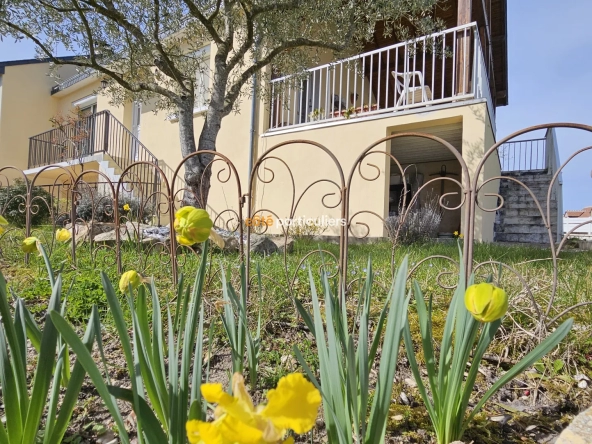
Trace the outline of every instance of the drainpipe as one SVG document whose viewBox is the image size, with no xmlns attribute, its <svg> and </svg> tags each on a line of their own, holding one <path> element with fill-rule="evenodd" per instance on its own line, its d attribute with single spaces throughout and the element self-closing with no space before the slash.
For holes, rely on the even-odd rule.
<svg viewBox="0 0 592 444">
<path fill-rule="evenodd" d="M 253 160 L 255 137 L 255 123 L 256 101 L 257 77 L 257 73 L 254 73 L 252 77 L 252 97 L 251 110 L 250 133 L 249 156 L 248 179 L 247 186 L 250 186 L 251 178 L 251 173 L 253 166 Z M 259 42 L 259 38 L 255 41 L 254 50 L 254 63 L 258 62 L 256 54 L 258 48 Z"/>
</svg>

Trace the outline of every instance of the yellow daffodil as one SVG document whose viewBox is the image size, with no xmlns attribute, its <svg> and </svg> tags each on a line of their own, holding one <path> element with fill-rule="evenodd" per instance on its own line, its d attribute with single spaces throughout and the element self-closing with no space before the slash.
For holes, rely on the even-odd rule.
<svg viewBox="0 0 592 444">
<path fill-rule="evenodd" d="M 129 212 L 131 208 L 129 204 L 125 204 L 123 207 L 123 209 L 124 211 Z"/>
<path fill-rule="evenodd" d="M 61 228 L 56 231 L 56 240 L 60 242 L 66 242 L 72 238 L 71 233 L 68 229 Z"/>
<path fill-rule="evenodd" d="M 134 270 L 129 270 L 122 274 L 119 283 L 119 288 L 121 292 L 125 294 L 127 292 L 130 285 L 134 290 L 141 284 L 142 280 L 141 276 Z"/>
<path fill-rule="evenodd" d="M 465 238 L 464 237 L 464 236 L 462 233 L 457 236 L 461 239 Z"/>
<path fill-rule="evenodd" d="M 458 231 L 454 231 L 453 235 L 454 233 L 454 236 L 458 236 L 459 234 L 459 232 Z"/>
<path fill-rule="evenodd" d="M 195 208 L 190 206 L 186 206 L 179 209 L 175 214 L 174 229 L 177 234 L 176 239 L 179 244 L 188 246 L 203 242 L 209 238 L 213 227 L 213 223 L 208 214 L 205 210 Z"/>
<path fill-rule="evenodd" d="M 504 290 L 488 283 L 473 284 L 467 288 L 465 295 L 465 305 L 468 311 L 472 314 L 474 318 L 481 322 L 492 322 L 499 319 L 504 316 L 508 308 L 508 298 Z"/>
<path fill-rule="evenodd" d="M 4 234 L 5 228 L 4 228 L 7 224 L 8 226 L 8 221 L 3 217 L 0 214 L 0 236 L 3 232 Z"/>
<path fill-rule="evenodd" d="M 34 252 L 38 249 L 37 245 L 39 241 L 38 238 L 34 237 L 28 237 L 23 240 L 23 241 L 21 245 L 21 250 L 25 253 L 32 253 Z"/>
<path fill-rule="evenodd" d="M 218 404 L 214 412 L 215 420 L 211 423 L 194 420 L 187 421 L 186 427 L 189 443 L 195 444 L 291 444 L 295 441 L 290 437 L 283 440 L 289 428 L 299 434 L 308 432 L 314 426 L 321 399 L 319 391 L 299 373 L 290 374 L 280 379 L 276 389 L 270 390 L 267 394 L 268 404 L 255 407 L 245 387 L 243 378 L 239 373 L 235 373 L 232 380 L 233 396 L 225 392 L 221 384 L 210 383 L 201 385 L 202 395 L 206 401 Z"/>
</svg>

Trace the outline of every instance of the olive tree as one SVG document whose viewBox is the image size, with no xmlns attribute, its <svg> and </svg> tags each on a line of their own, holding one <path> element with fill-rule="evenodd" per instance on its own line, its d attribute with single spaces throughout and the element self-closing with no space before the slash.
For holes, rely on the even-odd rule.
<svg viewBox="0 0 592 444">
<path fill-rule="evenodd" d="M 373 39 L 377 20 L 384 20 L 386 33 L 410 31 L 426 33 L 439 26 L 433 16 L 438 0 L 126 0 L 0 0 L 0 35 L 32 40 L 36 45 L 39 57 L 49 60 L 53 66 L 74 65 L 82 69 L 93 69 L 100 76 L 109 80 L 106 90 L 115 105 L 133 100 L 153 103 L 156 108 L 178 116 L 181 152 L 184 157 L 199 150 L 216 150 L 216 140 L 224 117 L 236 110 L 242 98 L 250 93 L 249 85 L 255 75 L 270 65 L 278 72 L 295 73 L 311 65 L 321 51 L 332 51 L 338 56 L 359 51 L 363 44 Z M 186 163 L 185 180 L 192 193 L 185 193 L 185 202 L 202 207 L 206 204 L 210 184 L 211 169 L 206 168 L 212 156 L 195 156 Z M 204 123 L 196 145 L 193 112 L 199 73 L 206 73 L 210 80 Z M 214 61 L 212 70 L 200 50 L 211 42 Z M 74 58 L 62 58 L 54 51 L 58 44 L 78 56 Z"/>
</svg>

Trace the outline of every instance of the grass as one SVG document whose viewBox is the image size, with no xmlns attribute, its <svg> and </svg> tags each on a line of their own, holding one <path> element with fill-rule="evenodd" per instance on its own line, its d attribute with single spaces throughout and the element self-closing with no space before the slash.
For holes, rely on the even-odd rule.
<svg viewBox="0 0 592 444">
<path fill-rule="evenodd" d="M 330 255 L 338 256 L 338 244 L 301 239 L 295 242 L 294 249 L 284 262 L 284 256 L 279 254 L 264 257 L 256 255 L 251 258 L 252 277 L 256 274 L 256 264 L 260 262 L 263 278 L 263 294 L 250 300 L 262 300 L 262 342 L 260 362 L 260 381 L 263 389 L 273 387 L 279 378 L 298 368 L 292 352 L 292 345 L 297 342 L 307 361 L 315 368 L 316 353 L 313 340 L 296 316 L 292 296 L 307 304 L 311 299 L 306 269 L 309 265 L 319 276 L 318 269 L 335 274 L 337 267 Z M 477 243 L 474 250 L 475 263 L 485 264 L 477 268 L 477 280 L 483 280 L 492 275 L 511 297 L 511 307 L 500 336 L 493 344 L 491 352 L 510 360 L 517 359 L 531 349 L 538 339 L 533 333 L 538 323 L 536 306 L 545 313 L 552 293 L 553 267 L 549 249 Z M 92 304 L 97 304 L 107 330 L 113 327 L 100 281 L 99 270 L 104 269 L 115 284 L 119 278 L 115 264 L 114 249 L 102 247 L 91 251 L 87 243 L 77 248 L 77 260 L 74 267 L 67 245 L 53 245 L 51 251 L 51 260 L 55 267 L 63 269 L 64 289 L 72 285 L 66 316 L 72 323 L 80 325 L 88 318 Z M 50 295 L 50 290 L 41 259 L 31 254 L 29 265 L 25 264 L 18 247 L 22 234 L 15 231 L 0 240 L 0 266 L 11 287 L 26 299 L 31 310 L 43 315 Z M 548 320 L 575 304 L 592 300 L 592 252 L 566 252 L 561 253 L 558 262 L 557 292 L 550 309 Z M 368 258 L 372 259 L 376 285 L 374 294 L 376 316 L 391 283 L 393 256 L 391 243 L 385 241 L 370 244 L 350 245 L 348 253 L 349 300 L 354 311 L 357 289 L 357 280 L 365 274 Z M 437 258 L 422 263 L 412 275 L 434 303 L 434 339 L 439 340 L 458 270 L 453 261 Z M 565 363 L 561 373 L 572 376 L 577 372 L 592 375 L 592 304 L 576 308 L 569 315 L 575 317 L 575 327 L 562 346 L 549 357 L 550 362 L 561 358 Z M 208 323 L 214 330 L 214 352 L 227 350 L 216 301 L 221 299 L 220 268 L 230 270 L 235 289 L 238 285 L 239 255 L 216 252 L 211 255 L 208 283 L 204 297 Z M 148 254 L 131 243 L 122 245 L 122 268 L 140 270 L 147 276 L 153 276 L 161 295 L 174 296 L 171 269 L 167 254 Z M 405 255 L 409 255 L 410 269 L 429 256 L 447 256 L 458 262 L 458 247 L 456 242 L 435 242 L 421 245 L 401 246 L 394 251 L 394 264 L 398 264 Z M 414 434 L 413 430 L 426 424 L 425 409 L 394 405 L 393 415 L 403 415 L 403 421 L 393 421 L 389 428 L 398 433 Z M 533 382 L 545 389 L 548 397 L 572 397 L 570 386 L 541 377 Z M 199 262 L 199 255 L 187 251 L 179 256 L 179 270 L 192 278 Z M 312 254 L 304 264 L 299 263 L 305 255 L 320 249 L 332 254 Z M 418 322 L 413 303 L 409 311 L 412 327 Z M 48 229 L 38 229 L 37 234 L 42 240 Z M 259 309 L 253 301 L 251 321 Z M 496 262 L 502 262 L 512 268 L 500 268 Z M 484 421 L 484 433 L 492 426 Z M 321 269 L 323 259 L 327 265 Z"/>
</svg>

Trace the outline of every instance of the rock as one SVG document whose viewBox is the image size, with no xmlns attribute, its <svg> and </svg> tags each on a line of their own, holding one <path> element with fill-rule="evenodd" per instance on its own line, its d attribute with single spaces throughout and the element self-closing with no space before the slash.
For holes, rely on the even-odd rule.
<svg viewBox="0 0 592 444">
<path fill-rule="evenodd" d="M 107 432 L 99 436 L 96 441 L 97 444 L 117 444 L 119 441 L 114 432 L 110 431 L 107 431 Z"/>
<path fill-rule="evenodd" d="M 292 253 L 294 248 L 294 239 L 288 237 L 287 239 L 283 237 L 279 237 L 281 238 L 277 238 L 273 239 L 273 241 L 276 245 L 278 248 L 279 253 L 283 255 L 284 253 L 284 248 L 288 254 Z"/>
<path fill-rule="evenodd" d="M 496 416 L 493 416 L 489 418 L 490 421 L 497 422 L 501 423 L 502 425 L 507 423 L 512 417 L 509 415 L 500 415 Z"/>
<path fill-rule="evenodd" d="M 583 379 L 579 381 L 577 385 L 578 385 L 578 388 L 582 389 L 586 389 L 588 386 L 588 382 L 584 379 Z"/>
<path fill-rule="evenodd" d="M 404 405 L 410 405 L 410 402 L 407 396 L 404 392 L 401 392 L 400 397 L 401 400 Z"/>
<path fill-rule="evenodd" d="M 125 223 L 125 227 L 133 239 L 134 237 L 137 238 L 143 233 L 144 229 L 145 230 L 152 227 L 150 225 L 134 222 L 128 221 Z"/>
<path fill-rule="evenodd" d="M 110 246 L 114 246 L 116 243 L 116 229 L 108 232 L 102 233 L 94 237 L 94 242 L 97 243 Z M 128 232 L 126 228 L 120 228 L 120 242 L 131 241 L 135 241 L 133 235 Z"/>
<path fill-rule="evenodd" d="M 576 374 L 574 377 L 575 380 L 579 382 L 580 381 L 584 380 L 590 382 L 590 378 L 589 378 L 584 374 Z"/>
<path fill-rule="evenodd" d="M 276 244 L 269 238 L 265 236 L 261 235 L 251 234 L 251 242 L 250 249 L 251 253 L 256 253 L 265 255 L 269 255 L 278 252 L 279 250 Z"/>
<path fill-rule="evenodd" d="M 170 229 L 167 225 L 167 227 L 151 226 L 147 226 L 149 227 L 143 229 L 142 236 L 145 239 L 152 239 L 158 242 L 167 243 L 170 241 Z"/>
<path fill-rule="evenodd" d="M 415 380 L 411 378 L 405 378 L 404 381 L 407 386 L 412 387 L 417 387 L 417 384 Z"/>
<path fill-rule="evenodd" d="M 404 417 L 403 415 L 396 415 L 392 416 L 392 418 L 394 421 L 401 421 L 405 418 Z"/>
<path fill-rule="evenodd" d="M 221 251 L 228 252 L 238 252 L 240 248 L 239 240 L 238 239 L 239 235 L 238 232 L 232 232 L 216 228 L 215 230 L 218 235 L 222 238 L 224 242 L 224 246 Z M 220 247 L 215 247 L 218 248 Z"/>
<path fill-rule="evenodd" d="M 108 223 L 77 222 L 75 225 L 75 231 L 74 240 L 76 244 L 89 241 L 96 236 L 103 233 L 114 230 L 114 224 Z M 64 228 L 71 230 L 73 224 L 67 223 Z"/>
</svg>

